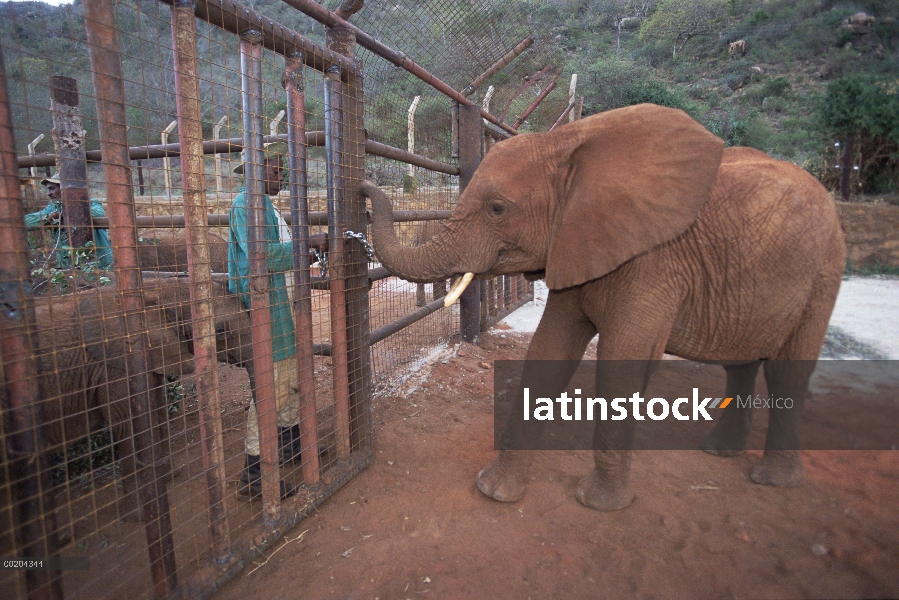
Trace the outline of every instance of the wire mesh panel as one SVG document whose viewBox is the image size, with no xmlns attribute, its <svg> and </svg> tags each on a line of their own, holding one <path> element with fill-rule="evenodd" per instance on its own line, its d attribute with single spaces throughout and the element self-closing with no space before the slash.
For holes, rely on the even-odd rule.
<svg viewBox="0 0 899 600">
<path fill-rule="evenodd" d="M 31 332 L 37 369 L 25 378 L 38 392 L 29 407 L 40 454 L 34 506 L 25 506 L 16 456 L 4 456 L 0 511 L 0 556 L 18 556 L 34 542 L 21 534 L 34 521 L 47 553 L 90 558 L 90 570 L 64 570 L 37 582 L 3 570 L 1 586 L 19 598 L 38 588 L 73 598 L 207 594 L 362 468 L 370 457 L 367 402 L 369 384 L 366 254 L 361 244 L 344 238 L 344 229 L 363 231 L 358 188 L 363 176 L 362 68 L 349 56 L 351 45 L 330 49 L 232 3 L 95 2 L 57 8 L 13 3 L 2 6 L 4 78 L 20 176 L 13 199 L 21 216 L 2 224 L 20 234 L 30 270 L 35 322 Z M 10 420 L 12 399 L 4 398 L 3 449 L 11 448 L 21 425 Z"/>
<path fill-rule="evenodd" d="M 89 0 L 59 8 L 30 2 L 0 5 L 0 46 L 3 70 L 0 134 L 3 172 L 2 268 L 3 390 L 0 556 L 88 557 L 89 570 L 0 571 L 0 586 L 17 597 L 44 591 L 51 597 L 195 596 L 209 594 L 366 465 L 371 457 L 371 393 L 411 373 L 434 352 L 459 339 L 459 307 L 439 308 L 448 282 L 416 285 L 388 276 L 370 254 L 362 182 L 369 178 L 388 193 L 396 213 L 396 233 L 408 246 L 428 243 L 459 199 L 459 106 L 466 98 L 482 107 L 494 133 L 481 139 L 482 153 L 506 130 L 536 131 L 551 128 L 570 99 L 552 91 L 558 61 L 551 42 L 530 30 L 526 11 L 492 2 L 426 2 L 412 7 L 372 1 L 351 20 L 374 38 L 409 56 L 457 92 L 439 92 L 405 69 L 356 44 L 352 29 L 327 29 L 285 4 L 258 3 L 257 12 L 230 0 Z M 487 281 L 481 289 L 481 326 L 487 327 L 530 299 L 530 287 L 518 276 Z"/>
<path fill-rule="evenodd" d="M 375 1 L 366 2 L 364 8 L 350 17 L 351 22 L 391 48 L 413 58 L 420 66 L 495 115 L 504 115 L 506 124 L 513 125 L 561 73 L 561 60 L 551 39 L 530 27 L 528 11 L 514 3 L 439 1 L 409 4 Z M 455 163 L 458 156 L 458 134 L 453 100 L 410 73 L 364 48 L 358 52 L 365 65 L 366 125 L 367 138 L 445 163 Z M 459 339 L 459 308 L 455 306 L 436 312 L 372 347 L 374 378 L 383 385 L 416 371 L 421 358 Z M 388 193 L 395 210 L 453 210 L 459 194 L 458 176 L 368 156 L 365 175 Z M 440 298 L 448 284 L 413 284 L 394 278 L 377 282 L 370 292 L 372 330 Z M 517 124 L 523 131 L 548 130 L 568 101 L 566 93 L 561 91 L 536 104 L 527 120 Z M 407 245 L 422 245 L 439 231 L 437 221 L 399 222 L 395 229 L 400 240 Z M 522 286 L 523 293 L 495 303 L 483 303 L 482 325 L 486 328 L 528 300 L 527 288 Z M 498 64 L 502 65 L 486 79 L 479 77 Z M 325 4 L 334 11 L 343 3 L 333 0 Z"/>
</svg>

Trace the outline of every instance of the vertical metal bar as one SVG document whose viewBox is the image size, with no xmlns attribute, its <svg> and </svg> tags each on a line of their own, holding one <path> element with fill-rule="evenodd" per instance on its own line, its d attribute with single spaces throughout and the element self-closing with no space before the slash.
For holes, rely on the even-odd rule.
<svg viewBox="0 0 899 600">
<path fill-rule="evenodd" d="M 351 444 L 353 449 L 371 448 L 372 442 L 371 393 L 371 364 L 368 263 L 369 259 L 362 244 L 354 240 L 345 249 L 348 340 L 348 370 L 349 376 Z M 355 232 L 365 232 L 367 225 L 367 219 L 365 199 L 358 190 L 365 175 L 364 84 L 363 80 L 362 61 L 355 58 L 355 35 L 349 30 L 338 30 L 343 39 L 339 51 L 352 59 L 345 86 L 343 155 L 345 164 L 342 172 L 345 194 L 344 210 L 346 227 Z"/>
<path fill-rule="evenodd" d="M 460 105 L 459 110 L 459 193 L 463 193 L 470 181 L 481 160 L 483 132 L 483 123 L 480 113 L 480 109 L 474 105 Z M 460 325 L 462 342 L 477 343 L 480 333 L 480 288 L 483 283 L 479 280 L 474 280 L 460 297 Z"/>
<path fill-rule="evenodd" d="M 305 129 L 303 59 L 301 54 L 295 53 L 287 56 L 283 81 L 287 94 L 287 120 L 289 163 L 289 183 L 293 248 L 295 337 L 296 342 L 298 383 L 300 392 L 299 423 L 302 453 L 302 472 L 304 482 L 308 485 L 316 485 L 320 479 L 315 392 L 311 282 L 308 239 L 309 231 L 306 133 Z"/>
<path fill-rule="evenodd" d="M 139 188 L 139 192 L 141 196 L 145 196 L 145 190 L 143 172 L 142 161 L 138 160 L 137 163 L 137 168 Z"/>
<path fill-rule="evenodd" d="M 341 150 L 343 134 L 341 108 L 342 91 L 340 67 L 335 66 L 328 69 L 324 84 L 326 162 L 329 252 L 331 329 L 333 384 L 338 459 L 346 459 L 350 453 L 349 418 L 349 388 L 346 299 L 346 262 L 343 233 L 345 229 L 343 199 L 346 189 L 341 178 Z M 325 35 L 331 49 L 336 44 L 334 30 L 328 30 Z"/>
<path fill-rule="evenodd" d="M 77 79 L 53 75 L 51 79 L 51 108 L 53 120 L 53 137 L 60 181 L 62 209 L 61 221 L 68 234 L 70 259 L 73 266 L 72 248 L 83 248 L 92 238 L 90 208 L 84 142 L 85 132 L 83 128 Z"/>
<path fill-rule="evenodd" d="M 159 390 L 162 383 L 159 376 L 152 376 L 148 357 L 141 277 L 138 261 L 134 204 L 128 147 L 126 107 L 123 72 L 117 31 L 115 25 L 115 0 L 88 0 L 83 5 L 89 53 L 95 96 L 108 205 L 110 209 L 110 233 L 115 255 L 116 272 L 125 320 L 126 365 L 129 375 L 129 390 L 138 484 L 155 592 L 156 596 L 166 596 L 177 588 L 176 568 L 168 502 L 164 483 L 167 478 L 167 463 L 161 455 L 161 443 L 154 443 L 153 436 L 161 430 L 155 422 L 156 411 L 152 410 L 151 389 Z"/>
<path fill-rule="evenodd" d="M 451 106 L 451 158 L 458 158 L 459 138 L 458 124 L 459 116 L 459 103 L 454 100 Z"/>
<path fill-rule="evenodd" d="M 480 300 L 481 304 L 480 323 L 480 327 L 481 331 L 486 331 L 489 327 L 489 280 L 482 282 L 480 290 Z"/>
<path fill-rule="evenodd" d="M 2 51 L 0 46 L 0 297 L 3 307 L 0 311 L 0 351 L 6 383 L 5 402 L 0 407 L 10 427 L 5 441 L 13 495 L 16 542 L 23 557 L 49 557 L 57 555 L 54 511 L 52 494 L 42 498 L 43 491 L 51 488 L 49 468 L 45 457 L 37 455 L 42 444 L 35 406 L 38 396 L 37 372 L 32 335 L 36 331 L 29 271 L 27 245 L 23 224 L 24 212 L 19 196 L 19 184 L 14 135 Z M 30 570 L 25 572 L 26 586 L 30 600 L 63 599 L 62 579 L 60 571 L 40 571 Z"/>
<path fill-rule="evenodd" d="M 216 152 L 214 159 L 214 166 L 216 185 L 216 196 L 221 197 L 223 190 L 223 185 L 221 169 L 221 154 Z M 223 115 L 213 128 L 213 138 L 214 142 L 218 141 L 220 137 L 220 130 L 228 121 L 228 115 Z"/>
<path fill-rule="evenodd" d="M 512 305 L 512 281 L 511 276 L 505 275 L 502 276 L 503 286 L 503 307 L 508 308 Z"/>
<path fill-rule="evenodd" d="M 176 0 L 171 11 L 178 127 L 181 147 L 182 186 L 187 240 L 187 258 L 190 289 L 194 355 L 203 463 L 206 482 L 210 539 L 213 560 L 219 564 L 226 563 L 230 557 L 230 536 L 225 502 L 226 482 L 217 363 L 216 343 L 210 262 L 205 184 L 205 172 L 196 29 L 193 0 Z"/>
<path fill-rule="evenodd" d="M 247 204 L 247 231 L 248 241 L 255 398 L 259 425 L 261 476 L 264 521 L 269 527 L 276 527 L 281 517 L 275 393 L 272 346 L 271 317 L 269 306 L 269 281 L 267 261 L 267 235 L 265 206 L 263 202 L 265 169 L 263 149 L 262 78 L 262 32 L 250 30 L 242 34 L 240 44 L 244 147 L 243 154 Z"/>
</svg>

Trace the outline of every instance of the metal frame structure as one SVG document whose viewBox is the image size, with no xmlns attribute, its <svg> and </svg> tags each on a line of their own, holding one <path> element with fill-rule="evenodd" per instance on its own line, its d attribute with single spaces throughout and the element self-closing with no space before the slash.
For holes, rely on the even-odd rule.
<svg viewBox="0 0 899 600">
<path fill-rule="evenodd" d="M 129 398 L 139 498 L 154 597 L 207 597 L 372 461 L 372 346 L 444 308 L 441 298 L 371 331 L 368 309 L 371 284 L 391 276 L 384 267 L 370 268 L 364 245 L 349 239 L 365 231 L 369 217 L 357 186 L 365 176 L 365 154 L 397 161 L 458 178 L 461 194 L 480 162 L 487 137 L 493 140 L 514 136 L 527 114 L 510 127 L 469 99 L 476 89 L 535 43 L 527 37 L 459 92 L 401 53 L 397 52 L 312 0 L 284 1 L 329 27 L 324 46 L 232 0 L 159 0 L 170 7 L 178 143 L 138 146 L 128 145 L 124 76 L 114 0 L 84 0 L 84 16 L 99 128 L 99 149 L 17 157 L 2 60 L 0 55 L 0 150 L 2 194 L 0 205 L 0 291 L 5 309 L 0 312 L 0 340 L 11 429 L 5 433 L 9 472 L 13 474 L 15 529 L 18 548 L 34 557 L 57 554 L 48 471 L 42 452 L 33 348 L 36 330 L 22 222 L 17 170 L 61 164 L 64 205 L 78 208 L 67 221 L 76 237 L 90 230 L 87 214 L 87 162 L 102 162 L 109 216 L 92 219 L 93 227 L 108 227 L 115 254 L 115 275 L 125 320 Z M 187 567 L 178 561 L 166 481 L 172 479 L 153 406 L 163 385 L 148 350 L 142 273 L 137 250 L 139 228 L 182 228 L 186 231 L 193 365 L 197 380 L 198 420 L 208 536 L 208 558 L 202 565 Z M 262 510 L 259 521 L 238 529 L 229 523 L 229 510 L 212 286 L 222 277 L 210 271 L 209 227 L 228 225 L 228 214 L 209 214 L 203 156 L 242 151 L 246 166 L 254 388 L 259 415 Z M 265 234 L 263 144 L 274 141 L 288 141 L 290 211 L 283 214 L 293 237 L 293 296 L 302 447 L 318 449 L 315 356 L 330 356 L 337 459 L 326 468 L 315 452 L 303 452 L 302 478 L 309 500 L 304 504 L 281 500 L 270 317 Z M 407 71 L 453 102 L 454 143 L 458 144 L 458 166 L 368 139 L 364 128 L 363 65 L 355 55 L 357 44 Z M 197 41 L 198 20 L 239 37 L 243 137 L 227 139 L 204 140 Z M 531 298 L 533 289 L 518 276 L 471 284 L 461 299 L 459 335 L 462 341 L 477 342 L 480 332 Z M 136 160 L 143 189 L 142 159 L 179 157 L 184 215 L 137 216 L 131 163 Z M 264 50 L 283 56 L 287 134 L 264 136 L 262 101 L 262 58 Z M 307 173 L 308 150 L 317 146 L 325 148 L 327 211 L 309 211 Z M 324 83 L 324 131 L 306 130 L 304 70 L 318 71 Z M 53 571 L 28 572 L 23 586 L 31 598 L 64 598 L 63 575 Z M 59 131 L 79 126 L 77 87 L 59 77 L 53 99 L 60 107 Z M 327 225 L 330 251 L 327 277 L 311 277 L 309 227 Z M 330 309 L 330 343 L 313 344 L 313 290 L 327 290 Z M 447 219 L 450 210 L 396 210 L 395 222 Z M 552 89 L 550 84 L 527 111 L 528 115 Z M 222 188 L 218 164 L 216 190 Z"/>
</svg>

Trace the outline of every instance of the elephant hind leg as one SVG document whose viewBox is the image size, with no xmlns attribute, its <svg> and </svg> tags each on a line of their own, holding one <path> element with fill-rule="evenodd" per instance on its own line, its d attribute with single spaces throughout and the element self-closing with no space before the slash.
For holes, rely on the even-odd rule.
<svg viewBox="0 0 899 600">
<path fill-rule="evenodd" d="M 739 402 L 733 402 L 723 413 L 716 423 L 714 428 L 700 443 L 701 449 L 710 454 L 727 457 L 741 454 L 745 449 L 747 439 L 750 432 L 752 420 L 752 409 L 747 405 L 743 405 Z M 755 391 L 755 384 L 761 361 L 752 362 L 738 365 L 729 365 L 724 367 L 727 377 L 725 397 L 736 398 L 754 397 Z"/>
<path fill-rule="evenodd" d="M 754 483 L 782 487 L 798 486 L 804 481 L 805 475 L 799 451 L 800 445 L 800 426 L 802 411 L 810 380 L 823 345 L 827 327 L 840 282 L 839 272 L 830 276 L 819 276 L 809 302 L 797 326 L 773 360 L 766 361 L 764 369 L 769 395 L 775 399 L 782 398 L 791 400 L 789 409 L 783 402 L 780 409 L 775 406 L 771 408 L 763 458 L 750 474 Z"/>
</svg>

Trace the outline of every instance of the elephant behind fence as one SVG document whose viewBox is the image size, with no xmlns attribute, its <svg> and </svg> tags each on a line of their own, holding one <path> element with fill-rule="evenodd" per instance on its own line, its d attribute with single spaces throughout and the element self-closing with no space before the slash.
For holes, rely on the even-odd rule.
<svg viewBox="0 0 899 600">
<path fill-rule="evenodd" d="M 117 286 L 108 286 L 62 296 L 37 299 L 35 309 L 37 326 L 35 355 L 38 363 L 38 419 L 43 441 L 42 453 L 57 453 L 86 437 L 102 422 L 109 426 L 121 461 L 122 492 L 119 496 L 119 517 L 130 520 L 138 516 L 129 388 L 125 360 L 125 323 Z M 189 283 L 185 277 L 160 280 L 144 280 L 143 287 L 148 348 L 152 371 L 149 378 L 151 385 L 150 400 L 157 429 L 153 440 L 167 440 L 167 419 L 164 377 L 193 373 L 193 337 L 189 304 Z M 230 293 L 224 285 L 213 284 L 217 355 L 219 360 L 247 367 L 253 382 L 250 355 L 250 318 L 237 296 Z M 4 422 L 7 433 L 10 423 Z M 162 472 L 167 472 L 167 460 Z M 166 442 L 157 447 L 167 448 Z"/>
<path fill-rule="evenodd" d="M 181 272 L 188 272 L 186 235 L 183 231 L 168 229 L 152 229 L 140 231 L 138 249 L 139 263 L 142 270 L 151 270 Z M 215 273 L 227 273 L 228 245 L 226 238 L 210 231 L 208 235 L 210 270 Z"/>
<path fill-rule="evenodd" d="M 188 272 L 186 235 L 183 231 L 168 229 L 152 229 L 142 231 L 139 236 L 138 253 L 140 268 L 146 271 L 153 270 L 175 272 Z M 228 242 L 225 236 L 209 231 L 208 236 L 210 270 L 214 273 L 228 273 Z M 319 260 L 319 256 L 328 252 L 328 240 L 326 232 L 309 235 L 308 245 L 310 249 L 310 262 L 314 263 Z"/>
</svg>

